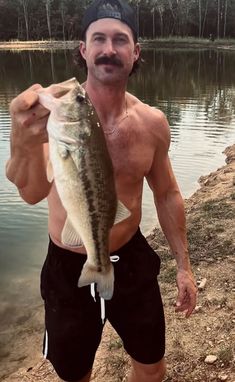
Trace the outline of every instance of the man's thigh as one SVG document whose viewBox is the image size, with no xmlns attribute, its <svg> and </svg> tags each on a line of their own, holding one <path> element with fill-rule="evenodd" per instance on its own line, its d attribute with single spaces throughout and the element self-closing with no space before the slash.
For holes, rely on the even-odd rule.
<svg viewBox="0 0 235 382">
<path fill-rule="evenodd" d="M 101 339 L 103 326 L 100 315 L 100 303 L 99 299 L 94 300 L 90 292 L 90 287 L 78 288 L 77 283 L 85 260 L 85 256 L 65 251 L 50 243 L 48 254 L 41 273 L 41 291 L 45 306 L 45 334 L 43 350 L 45 357 L 50 360 L 60 378 L 65 381 L 78 381 L 83 378 L 88 374 L 92 367 L 96 351 Z"/>
<path fill-rule="evenodd" d="M 127 253 L 121 254 L 120 259 L 115 265 L 115 286 L 113 299 L 107 303 L 107 317 L 123 341 L 124 346 L 129 355 L 138 362 L 145 364 L 152 364 L 158 362 L 163 358 L 165 351 L 165 323 L 163 306 L 157 278 L 160 268 L 160 261 L 158 256 L 148 244 L 143 236 L 139 235 L 132 242 L 132 246 L 129 246 Z"/>
</svg>

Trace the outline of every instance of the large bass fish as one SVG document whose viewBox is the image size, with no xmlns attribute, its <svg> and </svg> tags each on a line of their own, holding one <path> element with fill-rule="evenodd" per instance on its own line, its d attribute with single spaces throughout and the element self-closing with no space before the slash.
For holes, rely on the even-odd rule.
<svg viewBox="0 0 235 382">
<path fill-rule="evenodd" d="M 131 213 L 117 200 L 112 163 L 108 151 L 103 131 L 94 108 L 89 100 L 85 91 L 75 78 L 39 90 L 39 102 L 50 111 L 47 126 L 49 138 L 49 156 L 50 160 L 47 167 L 47 177 L 50 182 L 54 181 L 63 206 L 67 213 L 67 218 L 62 231 L 61 241 L 65 246 L 73 247 L 86 246 L 87 258 L 78 281 L 78 286 L 81 287 L 95 282 L 100 296 L 105 299 L 112 299 L 114 284 L 114 273 L 109 254 L 109 233 L 114 223 L 126 219 Z"/>
</svg>

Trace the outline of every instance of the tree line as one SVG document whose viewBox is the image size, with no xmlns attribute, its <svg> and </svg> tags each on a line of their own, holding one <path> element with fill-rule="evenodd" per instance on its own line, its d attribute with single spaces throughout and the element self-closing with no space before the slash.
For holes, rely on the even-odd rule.
<svg viewBox="0 0 235 382">
<path fill-rule="evenodd" d="M 150 39 L 160 37 L 168 37 L 177 36 L 181 37 L 218 38 L 235 38 L 235 0 L 129 0 L 129 2 L 136 11 L 138 33 L 139 37 Z M 75 40 L 80 38 L 81 20 L 85 9 L 93 0 L 0 0 L 0 41 L 7 41 L 15 39 L 22 40 L 39 40 L 44 39 L 67 40 Z"/>
</svg>

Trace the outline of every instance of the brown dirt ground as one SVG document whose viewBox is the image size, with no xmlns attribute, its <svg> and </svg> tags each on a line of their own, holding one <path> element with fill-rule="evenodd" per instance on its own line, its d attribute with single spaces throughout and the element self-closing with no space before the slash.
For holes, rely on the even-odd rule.
<svg viewBox="0 0 235 382">
<path fill-rule="evenodd" d="M 159 279 L 164 302 L 167 327 L 167 340 L 166 357 L 168 368 L 165 382 L 189 382 L 198 381 L 202 382 L 219 381 L 235 382 L 235 251 L 235 144 L 225 150 L 227 164 L 208 176 L 200 178 L 201 188 L 191 197 L 185 201 L 189 244 L 193 269 L 198 283 L 206 278 L 206 286 L 198 292 L 198 300 L 195 312 L 189 319 L 185 319 L 183 315 L 174 313 L 174 306 L 177 292 L 175 281 L 175 267 L 166 242 L 160 230 L 156 228 L 148 238 L 150 242 L 161 257 L 162 263 L 161 275 Z M 94 367 L 92 379 L 93 382 L 121 382 L 125 378 L 130 365 L 120 339 L 108 323 L 105 328 L 102 342 L 98 350 Z M 3 382 L 59 382 L 51 366 L 37 355 L 33 358 L 33 353 L 31 361 L 34 367 L 29 367 L 29 362 L 24 362 L 28 365 L 3 380 Z M 204 363 L 207 355 L 215 355 L 218 359 L 212 364 Z"/>
</svg>

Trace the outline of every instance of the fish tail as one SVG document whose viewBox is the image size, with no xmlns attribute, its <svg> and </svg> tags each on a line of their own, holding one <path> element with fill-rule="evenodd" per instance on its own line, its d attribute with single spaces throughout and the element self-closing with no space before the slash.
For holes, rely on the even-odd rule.
<svg viewBox="0 0 235 382">
<path fill-rule="evenodd" d="M 95 283 L 97 284 L 97 290 L 101 298 L 104 298 L 105 300 L 109 300 L 112 298 L 114 286 L 114 274 L 113 265 L 109 263 L 108 269 L 107 266 L 104 270 L 98 271 L 98 269 L 92 265 L 87 261 L 86 262 L 83 267 L 80 277 L 78 281 L 78 287 L 82 287 L 90 284 Z"/>
</svg>

